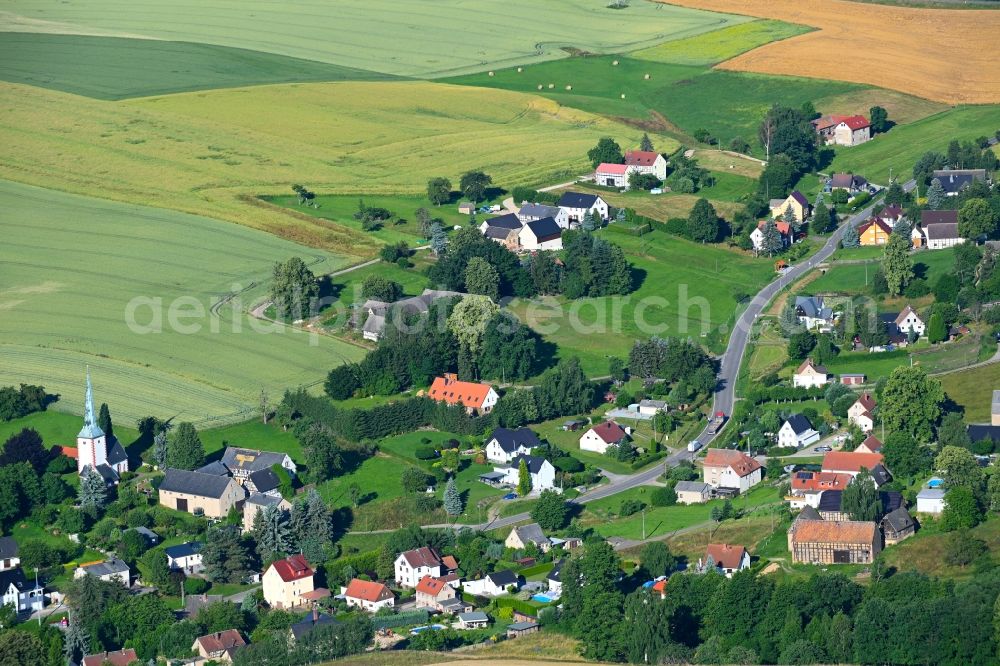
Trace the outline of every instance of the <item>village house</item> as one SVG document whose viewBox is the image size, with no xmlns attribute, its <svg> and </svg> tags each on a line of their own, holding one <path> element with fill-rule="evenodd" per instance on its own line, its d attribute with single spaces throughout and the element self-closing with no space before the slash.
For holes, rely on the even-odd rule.
<svg viewBox="0 0 1000 666">
<path fill-rule="evenodd" d="M 878 404 L 869 392 L 864 392 L 851 406 L 848 410 L 848 422 L 857 426 L 865 433 L 871 432 L 874 427 L 874 411 Z"/>
<path fill-rule="evenodd" d="M 623 428 L 613 421 L 606 421 L 593 427 L 583 434 L 579 441 L 580 449 L 586 451 L 591 451 L 604 454 L 609 446 L 616 445 L 627 442 L 627 434 Z"/>
<path fill-rule="evenodd" d="M 503 570 L 486 574 L 482 579 L 463 582 L 462 589 L 466 592 L 479 596 L 487 596 L 494 597 L 506 594 L 511 587 L 516 588 L 520 588 L 520 579 L 517 574 L 510 570 Z"/>
<path fill-rule="evenodd" d="M 79 565 L 74 571 L 74 580 L 79 579 L 85 576 L 92 576 L 106 582 L 117 581 L 126 587 L 130 587 L 132 582 L 129 566 L 122 560 L 113 557 L 105 561 L 87 563 Z"/>
<path fill-rule="evenodd" d="M 791 210 L 797 222 L 803 223 L 809 215 L 810 206 L 805 196 L 800 192 L 796 190 L 784 199 L 774 199 L 770 200 L 770 210 L 772 218 L 783 218 L 787 210 Z"/>
<path fill-rule="evenodd" d="M 935 515 L 939 515 L 944 511 L 945 505 L 945 498 L 946 492 L 944 488 L 924 488 L 916 495 L 916 512 L 926 514 Z"/>
<path fill-rule="evenodd" d="M 19 548 L 17 541 L 12 537 L 4 536 L 0 538 L 0 572 L 16 568 L 20 565 Z"/>
<path fill-rule="evenodd" d="M 224 662 L 232 662 L 234 653 L 248 644 L 237 629 L 230 629 L 198 637 L 192 645 L 192 650 L 205 660 L 212 660 Z"/>
<path fill-rule="evenodd" d="M 291 609 L 305 605 L 311 600 L 308 594 L 314 592 L 314 571 L 304 556 L 299 553 L 274 562 L 269 566 L 262 578 L 262 586 L 264 599 L 272 608 Z"/>
<path fill-rule="evenodd" d="M 255 471 L 269 470 L 276 465 L 285 469 L 289 475 L 294 477 L 297 472 L 297 466 L 288 454 L 284 453 L 258 450 L 235 447 L 226 447 L 220 462 L 228 469 L 230 473 L 239 483 L 244 484 Z M 253 492 L 254 488 L 247 487 L 249 491 Z"/>
<path fill-rule="evenodd" d="M 442 290 L 424 289 L 421 295 L 399 300 L 391 303 L 373 299 L 369 299 L 351 315 L 350 325 L 356 329 L 360 328 L 363 338 L 370 341 L 376 342 L 382 338 L 388 322 L 398 327 L 403 321 L 404 315 L 422 314 L 427 312 L 435 301 L 443 298 L 460 297 L 464 295 L 460 292 Z M 514 245 L 509 248 L 513 251 L 517 250 L 515 233 L 514 240 Z"/>
<path fill-rule="evenodd" d="M 906 219 L 905 210 L 897 204 L 885 205 L 876 217 L 893 228 L 902 221 Z"/>
<path fill-rule="evenodd" d="M 825 330 L 830 328 L 834 322 L 834 313 L 832 309 L 826 306 L 822 296 L 796 296 L 794 305 L 798 322 L 810 330 L 814 329 Z"/>
<path fill-rule="evenodd" d="M 864 441 L 855 448 L 855 452 L 872 454 L 881 453 L 882 443 L 880 440 L 873 435 L 869 434 Z"/>
<path fill-rule="evenodd" d="M 280 510 L 291 511 L 292 504 L 279 496 L 267 495 L 255 493 L 249 496 L 245 501 L 243 507 L 243 531 L 246 532 L 253 530 L 253 523 L 257 514 L 265 508 L 272 505 L 277 506 Z"/>
<path fill-rule="evenodd" d="M 648 399 L 643 399 L 639 401 L 638 406 L 639 414 L 646 416 L 655 416 L 657 413 L 666 412 L 668 408 L 667 402 L 662 400 Z"/>
<path fill-rule="evenodd" d="M 488 229 L 492 227 L 497 228 L 504 228 L 510 230 L 519 230 L 523 225 L 517 213 L 505 213 L 505 214 L 487 219 L 482 222 L 479 227 L 480 232 L 485 235 Z"/>
<path fill-rule="evenodd" d="M 519 220 L 522 224 L 533 221 L 549 217 L 554 219 L 558 217 L 560 211 L 559 207 L 550 205 L 524 202 L 518 211 L 517 216 Z"/>
<path fill-rule="evenodd" d="M 519 235 L 524 225 L 517 214 L 507 214 L 502 216 L 484 221 L 479 228 L 485 237 L 504 246 L 508 250 L 515 252 L 520 251 Z"/>
<path fill-rule="evenodd" d="M 932 180 L 938 180 L 944 190 L 946 196 L 956 196 L 964 189 L 970 186 L 974 182 L 987 182 L 987 173 L 985 169 L 947 169 L 943 170 L 934 170 L 932 174 Z"/>
<path fill-rule="evenodd" d="M 7 605 L 11 606 L 16 614 L 27 613 L 42 610 L 45 606 L 44 587 L 34 582 L 28 580 L 20 568 L 12 568 L 0 572 L 0 606 Z"/>
<path fill-rule="evenodd" d="M 872 218 L 861 224 L 857 229 L 859 236 L 861 246 L 881 246 L 887 244 L 892 233 L 892 228 L 880 219 Z"/>
<path fill-rule="evenodd" d="M 848 373 L 840 375 L 840 384 L 851 386 L 856 385 L 862 385 L 866 383 L 867 379 L 866 375 L 862 373 Z"/>
<path fill-rule="evenodd" d="M 707 452 L 703 466 L 704 482 L 717 489 L 722 488 L 737 489 L 741 492 L 745 492 L 760 482 L 762 477 L 762 466 L 757 461 L 743 453 L 735 450 L 711 448 Z"/>
<path fill-rule="evenodd" d="M 634 150 L 632 151 L 627 151 L 624 156 L 624 164 L 632 168 L 639 173 L 646 173 L 651 174 L 661 181 L 665 180 L 667 175 L 667 161 L 662 154 L 652 151 L 642 151 Z"/>
<path fill-rule="evenodd" d="M 491 485 L 498 486 L 506 485 L 517 488 L 520 478 L 520 462 L 524 460 L 529 474 L 532 492 L 537 494 L 545 490 L 549 490 L 555 488 L 555 467 L 547 460 L 539 456 L 531 456 L 519 455 L 504 466 L 495 466 L 493 472 L 480 475 L 480 480 Z"/>
<path fill-rule="evenodd" d="M 881 550 L 881 535 L 875 522 L 865 521 L 829 521 L 809 519 L 802 519 L 805 510 L 792 524 L 788 532 L 788 543 L 793 563 L 828 564 L 871 564 Z"/>
<path fill-rule="evenodd" d="M 871 124 L 864 116 L 858 115 L 847 116 L 843 115 L 825 115 L 818 119 L 812 120 L 811 123 L 823 142 L 828 145 L 832 144 L 849 147 L 859 145 L 871 140 Z"/>
<path fill-rule="evenodd" d="M 448 584 L 445 580 L 427 575 L 419 579 L 415 587 L 415 601 L 418 608 L 423 607 L 438 611 L 443 611 L 446 602 L 457 598 L 458 594 L 455 588 Z"/>
<path fill-rule="evenodd" d="M 561 250 L 563 246 L 561 236 L 562 230 L 553 218 L 542 218 L 525 224 L 518 233 L 518 242 L 521 249 L 529 251 L 550 250 Z"/>
<path fill-rule="evenodd" d="M 609 208 L 607 203 L 598 195 L 573 192 L 564 192 L 557 205 L 561 209 L 556 219 L 559 227 L 566 229 L 578 226 L 586 214 L 593 212 L 604 222 L 609 218 Z"/>
<path fill-rule="evenodd" d="M 395 604 L 395 596 L 391 590 L 383 584 L 370 581 L 364 581 L 354 577 L 341 591 L 344 597 L 348 607 L 358 607 L 373 614 L 382 608 L 392 608 Z"/>
<path fill-rule="evenodd" d="M 923 232 L 926 239 L 926 247 L 930 250 L 944 249 L 965 243 L 966 239 L 959 234 L 957 221 L 956 223 L 940 223 L 927 225 L 923 227 Z"/>
<path fill-rule="evenodd" d="M 519 428 L 514 430 L 501 427 L 497 427 L 491 434 L 485 447 L 486 458 L 490 461 L 500 463 L 508 463 L 519 455 L 530 455 L 533 448 L 541 447 L 541 442 L 533 431 L 526 427 Z"/>
<path fill-rule="evenodd" d="M 891 480 L 891 476 L 884 466 L 883 457 L 880 453 L 872 453 L 832 451 L 825 453 L 822 466 L 822 472 L 834 472 L 848 474 L 854 477 L 863 469 L 868 469 L 875 481 L 877 486 L 883 485 Z"/>
<path fill-rule="evenodd" d="M 184 542 L 186 543 L 168 547 L 165 550 L 169 569 L 173 570 L 182 571 L 187 574 L 195 573 L 199 573 L 203 570 L 202 545 L 200 542 Z"/>
<path fill-rule="evenodd" d="M 889 546 L 894 545 L 910 537 L 915 533 L 916 525 L 915 521 L 905 507 L 900 507 L 891 512 L 887 513 L 880 522 L 880 526 L 883 534 L 885 546 Z"/>
<path fill-rule="evenodd" d="M 488 626 L 489 622 L 489 617 L 486 613 L 479 611 L 463 613 L 457 615 L 458 622 L 461 629 L 469 629 L 484 628 Z"/>
<path fill-rule="evenodd" d="M 778 446 L 785 447 L 792 447 L 801 448 L 810 445 L 820 440 L 820 433 L 814 429 L 807 417 L 802 414 L 793 414 L 787 419 L 779 430 L 777 438 Z"/>
<path fill-rule="evenodd" d="M 394 563 L 395 574 L 394 579 L 399 586 L 404 587 L 415 588 L 419 580 L 426 576 L 438 578 L 457 571 L 458 565 L 453 555 L 442 557 L 435 548 L 427 547 L 422 547 L 403 552 L 398 555 Z"/>
<path fill-rule="evenodd" d="M 845 190 L 850 194 L 854 194 L 866 188 L 868 184 L 867 180 L 863 177 L 848 173 L 836 173 L 831 176 L 829 183 L 829 187 L 831 191 L 839 189 Z"/>
<path fill-rule="evenodd" d="M 506 547 L 519 550 L 527 547 L 529 543 L 534 545 L 543 553 L 548 551 L 551 547 L 552 543 L 544 534 L 538 522 L 522 526 L 514 527 L 506 539 L 505 544 Z"/>
<path fill-rule="evenodd" d="M 122 666 L 129 666 L 135 662 L 139 661 L 136 651 L 131 647 L 116 651 L 99 653 L 91 655 L 84 656 L 80 666 Z"/>
<path fill-rule="evenodd" d="M 827 490 L 843 490 L 849 483 L 853 477 L 849 474 L 825 472 L 805 471 L 797 471 L 792 474 L 789 493 L 785 498 L 791 509 L 801 509 L 806 507 L 819 508 L 821 496 Z"/>
<path fill-rule="evenodd" d="M 451 405 L 460 404 L 465 407 L 467 413 L 480 415 L 490 413 L 500 397 L 489 384 L 460 381 L 455 373 L 445 373 L 443 377 L 436 377 L 427 393 L 428 397 L 439 402 L 444 402 Z"/>
<path fill-rule="evenodd" d="M 628 184 L 629 174 L 635 170 L 629 166 L 624 164 L 602 163 L 597 166 L 595 173 L 595 183 L 603 186 L 628 189 Z"/>
<path fill-rule="evenodd" d="M 755 251 L 759 252 L 764 249 L 763 245 L 764 235 L 763 229 L 767 224 L 768 220 L 763 220 L 758 223 L 757 228 L 752 231 L 750 235 L 750 240 Z M 775 220 L 774 223 L 782 241 L 782 247 L 786 247 L 792 243 L 792 230 L 790 224 L 781 220 Z"/>
<path fill-rule="evenodd" d="M 800 365 L 793 375 L 793 386 L 804 388 L 821 387 L 827 384 L 830 376 L 825 366 L 815 364 L 811 358 L 808 358 Z"/>
<path fill-rule="evenodd" d="M 699 559 L 698 568 L 703 571 L 713 568 L 728 578 L 732 578 L 733 574 L 749 568 L 751 563 L 751 558 L 745 547 L 726 544 L 708 544 L 704 557 Z"/>
<path fill-rule="evenodd" d="M 458 213 L 465 215 L 470 215 L 476 212 L 476 208 L 475 203 L 468 201 L 461 201 L 458 206 Z"/>
<path fill-rule="evenodd" d="M 225 518 L 232 507 L 245 498 L 246 492 L 235 478 L 205 473 L 168 468 L 158 491 L 160 504 L 169 508 L 211 518 Z"/>
<path fill-rule="evenodd" d="M 712 486 L 707 483 L 694 481 L 678 481 L 674 487 L 678 504 L 691 504 L 707 502 L 711 495 Z"/>
<path fill-rule="evenodd" d="M 925 332 L 925 323 L 913 309 L 909 304 L 904 308 L 895 319 L 895 323 L 900 332 L 907 334 L 914 332 L 919 336 L 924 336 Z"/>
</svg>

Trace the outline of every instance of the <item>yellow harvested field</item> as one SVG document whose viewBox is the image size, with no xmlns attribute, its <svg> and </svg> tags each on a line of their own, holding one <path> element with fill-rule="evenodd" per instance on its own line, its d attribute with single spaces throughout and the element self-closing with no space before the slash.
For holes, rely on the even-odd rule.
<svg viewBox="0 0 1000 666">
<path fill-rule="evenodd" d="M 613 136 L 623 145 L 637 144 L 642 131 L 529 94 L 422 82 L 345 82 L 240 88 L 113 102 L 101 101 L 23 85 L 0 83 L 0 146 L 0 178 L 92 196 L 183 211 L 256 227 L 298 242 L 352 256 L 372 256 L 382 244 L 377 239 L 324 220 L 260 203 L 257 194 L 289 194 L 292 183 L 300 183 L 321 194 L 419 194 L 432 176 L 448 176 L 456 186 L 462 172 L 482 167 L 500 186 L 537 185 L 565 180 L 589 170 L 586 153 L 601 136 Z M 653 139 L 668 152 L 677 143 L 660 135 Z"/>
<path fill-rule="evenodd" d="M 758 48 L 721 63 L 718 67 L 731 70 L 843 80 L 866 83 L 949 104 L 1000 103 L 1000 58 L 997 53 L 1000 37 L 1000 12 L 988 10 L 925 9 L 849 2 L 845 0 L 670 0 L 669 4 L 776 19 L 815 27 L 819 30 Z"/>
</svg>

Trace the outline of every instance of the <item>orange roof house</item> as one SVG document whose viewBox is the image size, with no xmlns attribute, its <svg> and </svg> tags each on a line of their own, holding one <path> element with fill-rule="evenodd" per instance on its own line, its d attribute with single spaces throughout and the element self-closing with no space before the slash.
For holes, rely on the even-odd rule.
<svg viewBox="0 0 1000 666">
<path fill-rule="evenodd" d="M 864 453 L 879 454 L 883 444 L 880 440 L 873 435 L 869 435 L 855 450 L 855 452 Z"/>
<path fill-rule="evenodd" d="M 738 571 L 749 568 L 750 564 L 750 557 L 745 547 L 726 544 L 709 544 L 706 549 L 706 553 L 703 562 L 703 566 L 708 566 L 710 559 L 713 565 L 728 577 Z"/>
<path fill-rule="evenodd" d="M 447 373 L 442 377 L 436 377 L 427 393 L 428 397 L 439 402 L 444 402 L 450 405 L 461 404 L 470 413 L 489 413 L 495 405 L 499 396 L 489 384 L 460 381 L 454 373 Z"/>
<path fill-rule="evenodd" d="M 366 610 L 375 611 L 384 606 L 392 607 L 395 602 L 395 596 L 391 590 L 383 584 L 371 581 L 366 581 L 354 578 L 347 585 L 343 593 L 348 605 L 360 607 Z"/>
<path fill-rule="evenodd" d="M 882 220 L 877 218 L 872 218 L 867 221 L 858 227 L 861 246 L 879 246 L 887 244 L 890 236 L 892 232 L 892 228 Z"/>
<path fill-rule="evenodd" d="M 739 451 L 727 449 L 718 449 L 712 448 L 707 451 L 703 469 L 703 481 L 714 488 L 734 488 L 744 493 L 762 480 L 762 466 L 754 459 Z"/>
<path fill-rule="evenodd" d="M 884 457 L 878 453 L 832 451 L 825 454 L 822 465 L 822 472 L 838 472 L 847 473 L 853 476 L 860 472 L 862 468 L 873 470 L 878 466 L 883 464 Z"/>
<path fill-rule="evenodd" d="M 101 666 L 106 663 L 110 663 L 113 666 L 125 666 L 138 660 L 137 652 L 132 648 L 128 648 L 117 651 L 100 653 L 83 657 L 82 666 Z"/>
<path fill-rule="evenodd" d="M 808 520 L 795 520 L 788 532 L 789 549 L 792 553 L 792 561 L 798 563 L 848 564 L 871 563 L 881 550 L 881 535 L 875 522 Z"/>
<path fill-rule="evenodd" d="M 202 657 L 207 660 L 211 659 L 228 662 L 232 661 L 232 654 L 248 644 L 237 629 L 230 629 L 224 631 L 206 635 L 197 638 L 192 646 L 192 650 L 196 652 Z"/>
<path fill-rule="evenodd" d="M 791 491 L 812 492 L 821 492 L 827 490 L 843 490 L 853 478 L 850 474 L 834 472 L 798 472 L 792 475 L 791 486 Z"/>
</svg>

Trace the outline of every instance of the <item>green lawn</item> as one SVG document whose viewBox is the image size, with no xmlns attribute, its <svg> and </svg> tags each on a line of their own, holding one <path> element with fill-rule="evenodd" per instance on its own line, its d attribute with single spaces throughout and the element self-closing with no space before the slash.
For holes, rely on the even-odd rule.
<svg viewBox="0 0 1000 666">
<path fill-rule="evenodd" d="M 212 0 L 209 9 L 200 0 L 175 0 L 168 11 L 150 0 L 131 3 L 126 12 L 115 0 L 94 0 L 81 5 L 68 5 L 56 0 L 30 0 L 18 3 L 14 11 L 27 18 L 67 24 L 66 32 L 101 29 L 113 35 L 149 37 L 251 49 L 368 70 L 423 77 L 466 71 L 481 71 L 496 65 L 523 64 L 567 56 L 563 47 L 601 53 L 642 48 L 673 38 L 685 37 L 750 20 L 744 17 L 642 2 L 618 11 L 608 9 L 605 2 L 570 0 L 552 4 L 515 0 L 500 5 L 432 0 L 411 0 L 404 5 L 390 0 L 339 0 L 336 4 L 314 0 L 293 4 L 255 4 L 250 11 L 240 0 Z"/>
<path fill-rule="evenodd" d="M 199 432 L 206 452 L 210 457 L 218 451 L 221 456 L 221 451 L 227 446 L 264 450 L 289 454 L 292 459 L 301 464 L 304 460 L 300 444 L 291 431 L 285 431 L 271 423 L 265 425 L 259 418 L 255 420 Z"/>
<path fill-rule="evenodd" d="M 364 351 L 328 337 L 299 332 L 280 325 L 261 326 L 246 313 L 251 304 L 266 294 L 275 262 L 302 255 L 315 273 L 329 272 L 343 265 L 342 257 L 289 242 L 266 233 L 207 218 L 67 194 L 0 181 L 0 206 L 5 210 L 4 241 L 0 246 L 0 262 L 11 271 L 0 291 L 0 356 L 0 384 L 37 383 L 62 396 L 54 408 L 82 414 L 84 374 L 89 364 L 97 403 L 108 402 L 115 420 L 129 427 L 146 415 L 195 422 L 199 427 L 244 421 L 254 416 L 262 387 L 276 403 L 286 388 L 319 382 L 330 367 L 344 360 L 358 360 Z"/>
<path fill-rule="evenodd" d="M 521 319 L 540 332 L 546 340 L 558 345 L 558 357 L 579 356 L 586 372 L 594 377 L 606 375 L 609 354 L 626 358 L 635 340 L 647 337 L 651 334 L 699 338 L 724 324 L 731 325 L 737 303 L 734 295 L 755 293 L 773 276 L 771 260 L 758 259 L 717 246 L 697 244 L 665 233 L 655 232 L 639 237 L 605 233 L 609 240 L 621 246 L 633 265 L 638 284 L 636 291 L 625 297 L 582 298 L 570 303 L 557 299 L 516 301 L 511 308 Z"/>
<path fill-rule="evenodd" d="M 646 537 L 662 535 L 711 520 L 712 507 L 724 505 L 723 500 L 713 500 L 705 504 L 679 505 L 668 507 L 648 507 L 652 487 L 639 487 L 587 504 L 581 523 L 593 527 L 597 533 L 604 537 L 616 536 L 631 539 L 642 539 L 642 515 L 638 513 L 624 518 L 611 517 L 611 513 L 616 515 L 623 501 L 632 499 L 647 503 L 645 514 Z M 753 508 L 780 501 L 776 487 L 760 485 L 732 502 L 736 509 Z"/>
<path fill-rule="evenodd" d="M 876 256 L 865 263 L 849 264 L 833 264 L 824 275 L 809 283 L 808 290 L 814 293 L 862 294 L 868 291 L 875 273 L 879 269 L 881 256 L 884 251 L 882 248 L 861 248 L 848 251 L 859 255 L 839 258 L 859 259 L 872 255 Z M 954 269 L 954 250 L 949 248 L 941 250 L 925 250 L 912 255 L 915 274 L 924 279 L 932 286 L 940 276 Z"/>
<path fill-rule="evenodd" d="M 992 364 L 973 369 L 946 374 L 940 377 L 942 385 L 947 395 L 965 410 L 965 418 L 968 423 L 990 423 L 992 390 L 1000 386 L 1000 364 Z"/>
<path fill-rule="evenodd" d="M 209 89 L 275 83 L 351 80 L 376 80 L 393 78 L 384 74 L 246 49 L 189 42 L 28 32 L 0 32 L 0 79 L 106 100 Z"/>
<path fill-rule="evenodd" d="M 911 176 L 913 165 L 922 154 L 928 151 L 945 153 L 950 140 L 971 140 L 984 135 L 991 136 L 1000 126 L 1000 105 L 960 107 L 935 114 L 906 125 L 901 125 L 865 144 L 847 149 L 839 148 L 830 171 L 858 173 L 875 182 L 885 182 L 892 167 L 894 176 L 900 176 L 904 181 Z"/>
<path fill-rule="evenodd" d="M 54 410 L 55 405 L 50 405 L 48 411 L 33 413 L 21 418 L 5 422 L 0 422 L 0 442 L 6 441 L 9 437 L 25 428 L 32 428 L 40 434 L 46 448 L 56 445 L 76 447 L 76 436 L 82 427 L 82 417 Z M 114 411 L 112 411 L 112 419 L 116 436 L 126 447 L 138 438 L 138 432 L 129 426 L 128 422 L 121 423 L 115 417 Z"/>
<path fill-rule="evenodd" d="M 756 20 L 692 37 L 669 41 L 657 46 L 632 52 L 630 57 L 657 62 L 696 65 L 712 65 L 763 45 L 812 31 L 810 27 L 773 20 Z"/>
</svg>

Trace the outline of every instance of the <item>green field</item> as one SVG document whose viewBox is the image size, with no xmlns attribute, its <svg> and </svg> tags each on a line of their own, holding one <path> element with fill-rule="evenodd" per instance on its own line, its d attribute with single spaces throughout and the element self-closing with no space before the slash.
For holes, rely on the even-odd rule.
<svg viewBox="0 0 1000 666">
<path fill-rule="evenodd" d="M 849 251 L 859 259 L 873 253 L 879 258 L 873 258 L 864 263 L 848 264 L 834 264 L 821 276 L 808 284 L 807 290 L 813 293 L 861 294 L 866 292 L 876 272 L 880 266 L 882 251 L 871 253 L 867 247 Z M 916 275 L 923 278 L 932 286 L 940 276 L 954 269 L 954 252 L 950 249 L 921 251 L 912 256 Z"/>
<path fill-rule="evenodd" d="M 891 167 L 894 175 L 905 180 L 911 177 L 913 165 L 922 154 L 928 151 L 945 153 L 951 140 L 971 140 L 981 136 L 992 136 L 1000 127 L 1000 105 L 960 107 L 929 116 L 907 125 L 899 126 L 867 143 L 848 149 L 839 149 L 829 170 L 839 172 L 850 172 L 860 174 L 875 182 L 886 182 Z"/>
<path fill-rule="evenodd" d="M 701 128 L 706 129 L 726 145 L 737 135 L 754 142 L 760 120 L 774 103 L 783 102 L 796 106 L 806 101 L 818 102 L 823 98 L 863 89 L 862 85 L 813 79 L 760 75 L 711 70 L 701 66 L 661 63 L 622 57 L 575 58 L 541 64 L 519 72 L 515 69 L 498 70 L 493 77 L 480 73 L 448 79 L 455 84 L 493 87 L 541 94 L 565 105 L 596 113 L 646 119 L 651 111 L 659 112 L 688 135 Z"/>
<path fill-rule="evenodd" d="M 654 333 L 663 336 L 699 338 L 713 329 L 733 321 L 737 292 L 755 293 L 772 277 L 773 267 L 769 260 L 757 259 L 712 245 L 702 245 L 656 231 L 641 237 L 604 232 L 608 239 L 622 247 L 641 280 L 637 290 L 625 297 L 582 298 L 568 304 L 558 299 L 546 299 L 547 306 L 536 301 L 515 303 L 512 308 L 521 319 L 543 334 L 545 339 L 558 345 L 560 357 L 579 356 L 585 371 L 594 376 L 607 374 L 609 354 L 626 358 L 635 340 L 645 338 Z"/>
<path fill-rule="evenodd" d="M 965 409 L 965 421 L 971 423 L 989 423 L 991 416 L 991 401 L 992 391 L 1000 386 L 1000 364 L 990 364 L 971 369 L 947 374 L 940 377 L 942 385 L 947 395 L 959 405 Z"/>
<path fill-rule="evenodd" d="M 724 28 L 697 36 L 672 40 L 656 46 L 632 52 L 630 57 L 657 62 L 696 65 L 713 65 L 769 43 L 785 39 L 811 31 L 810 27 L 773 20 L 757 20 Z"/>
<path fill-rule="evenodd" d="M 129 425 L 148 414 L 205 424 L 247 420 L 253 412 L 263 387 L 276 402 L 285 388 L 321 381 L 326 369 L 342 361 L 359 359 L 363 350 L 326 337 L 311 337 L 282 326 L 258 333 L 245 313 L 248 306 L 264 295 L 274 261 L 301 255 L 318 274 L 343 266 L 341 257 L 302 247 L 250 229 L 183 214 L 92 199 L 5 182 L 0 184 L 0 206 L 5 210 L 4 241 L 0 248 L 0 311 L 0 384 L 37 383 L 62 396 L 55 408 L 81 413 L 85 367 L 90 365 L 97 402 L 108 402 L 119 422 Z M 212 315 L 212 305 L 234 291 L 235 298 Z M 147 332 L 156 312 L 161 318 L 160 332 Z M 126 315 L 130 302 L 135 306 L 132 329 Z"/>
<path fill-rule="evenodd" d="M 0 33 L 0 80 L 43 87 L 105 100 L 260 84 L 294 82 L 387 79 L 387 75 L 256 51 L 197 43 L 58 34 L 17 33 Z"/>
<path fill-rule="evenodd" d="M 209 12 L 200 0 L 175 0 L 168 8 L 151 0 L 140 0 L 124 5 L 116 0 L 95 0 L 77 5 L 54 0 L 5 1 L 0 8 L 14 13 L 5 19 L 14 31 L 23 21 L 20 16 L 37 22 L 28 29 L 33 32 L 81 32 L 213 44 L 261 51 L 355 68 L 410 76 L 429 77 L 465 71 L 479 71 L 502 64 L 523 64 L 567 56 L 566 49 L 604 53 L 643 48 L 669 39 L 687 37 L 745 21 L 750 18 L 636 1 L 626 10 L 608 10 L 606 1 L 567 0 L 557 3 L 539 3 L 528 0 L 512 0 L 501 5 L 457 0 L 408 0 L 405 4 L 388 0 L 304 0 L 293 5 L 257 3 L 251 8 L 239 0 L 212 0 Z"/>
</svg>

